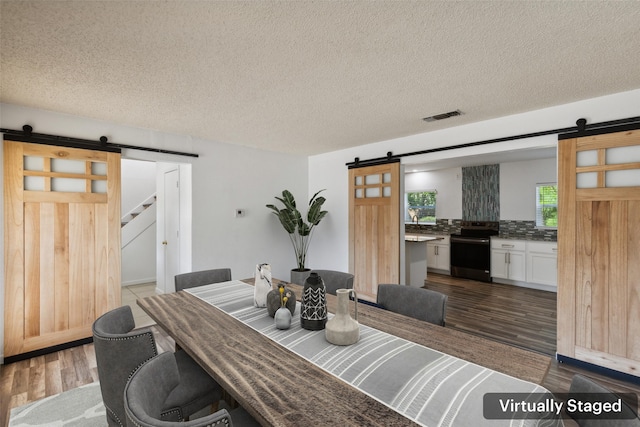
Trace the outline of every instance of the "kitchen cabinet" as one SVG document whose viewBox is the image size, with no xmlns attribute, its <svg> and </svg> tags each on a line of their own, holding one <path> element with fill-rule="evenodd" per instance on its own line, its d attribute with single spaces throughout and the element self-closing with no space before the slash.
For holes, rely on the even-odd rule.
<svg viewBox="0 0 640 427">
<path fill-rule="evenodd" d="M 526 281 L 526 241 L 505 239 L 495 239 L 491 238 L 491 276 L 495 278 L 512 280 L 517 281 Z"/>
<path fill-rule="evenodd" d="M 450 243 L 449 236 L 442 236 L 442 240 L 431 241 L 427 243 L 427 262 L 428 270 L 444 271 L 448 273 L 450 272 Z"/>
<path fill-rule="evenodd" d="M 526 259 L 527 282 L 548 285 L 557 287 L 557 242 L 527 242 Z"/>
</svg>

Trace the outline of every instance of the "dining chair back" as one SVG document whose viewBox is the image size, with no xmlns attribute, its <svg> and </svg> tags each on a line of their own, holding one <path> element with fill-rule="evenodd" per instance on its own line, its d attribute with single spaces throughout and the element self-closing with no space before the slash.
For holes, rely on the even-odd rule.
<svg viewBox="0 0 640 427">
<path fill-rule="evenodd" d="M 598 402 L 602 402 L 610 399 L 617 400 L 619 397 L 610 390 L 591 379 L 579 374 L 574 374 L 569 390 L 568 399 L 573 397 L 577 400 L 593 399 Z M 571 413 L 569 413 L 574 419 L 580 427 L 640 427 L 640 420 L 637 414 L 626 402 L 622 401 L 622 406 L 620 415 L 620 419 L 586 418 L 580 418 Z"/>
<path fill-rule="evenodd" d="M 104 314 L 92 324 L 93 338 L 100 386 L 106 413 L 108 426 L 126 426 L 126 421 L 123 394 L 126 383 L 133 372 L 146 362 L 159 354 L 152 331 L 148 328 L 135 329 L 135 323 L 130 306 L 122 306 Z M 163 410 L 163 417 L 168 420 L 183 418 L 219 400 L 222 394 L 220 386 L 190 357 L 183 351 L 177 351 L 175 356 L 183 382 L 172 393 Z"/>
<path fill-rule="evenodd" d="M 173 353 L 163 353 L 153 358 L 138 368 L 131 376 L 124 389 L 124 403 L 127 425 L 131 427 L 155 427 L 161 425 L 167 427 L 185 425 L 181 421 L 169 422 L 163 420 L 163 412 L 166 401 L 171 394 L 181 384 L 181 379 L 177 364 Z M 233 426 L 231 416 L 227 410 L 221 409 L 209 415 L 189 421 L 188 425 L 192 427 L 217 426 Z"/>
<path fill-rule="evenodd" d="M 322 279 L 325 285 L 326 292 L 336 296 L 336 289 L 352 289 L 353 287 L 354 275 L 349 273 L 331 270 L 313 270 L 312 272 L 317 273 Z"/>
<path fill-rule="evenodd" d="M 383 308 L 400 314 L 428 322 L 436 325 L 445 326 L 446 308 L 448 296 L 436 291 L 420 288 L 395 284 L 378 284 L 377 304 Z"/>
<path fill-rule="evenodd" d="M 175 288 L 176 292 L 186 289 L 209 284 L 222 282 L 231 280 L 231 268 L 219 268 L 217 269 L 212 269 L 179 274 L 175 276 Z"/>
</svg>

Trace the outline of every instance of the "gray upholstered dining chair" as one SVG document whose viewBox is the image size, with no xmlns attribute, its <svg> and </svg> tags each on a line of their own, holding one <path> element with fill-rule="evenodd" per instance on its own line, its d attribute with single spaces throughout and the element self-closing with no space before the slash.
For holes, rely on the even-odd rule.
<svg viewBox="0 0 640 427">
<path fill-rule="evenodd" d="M 175 276 L 175 288 L 176 292 L 182 290 L 199 286 L 227 281 L 231 280 L 231 268 L 219 268 L 217 269 L 212 269 L 179 274 Z"/>
<path fill-rule="evenodd" d="M 158 354 L 154 336 L 149 328 L 134 330 L 135 323 L 130 306 L 122 306 L 104 314 L 93 323 L 93 336 L 100 386 L 106 413 L 108 426 L 124 426 L 126 423 L 123 394 L 128 379 L 137 368 Z M 222 389 L 192 358 L 183 351 L 176 351 L 175 357 L 180 376 L 182 380 L 165 401 L 161 411 L 163 419 L 174 420 L 187 417 L 209 405 L 217 403 L 222 395 Z"/>
<path fill-rule="evenodd" d="M 162 420 L 162 415 L 166 400 L 180 387 L 185 380 L 181 376 L 173 353 L 163 353 L 146 362 L 132 374 L 124 390 L 124 404 L 127 421 L 127 425 L 131 427 L 182 426 L 196 427 L 231 426 L 235 423 L 239 427 L 260 426 L 243 408 L 239 407 L 229 412 L 225 409 L 221 409 L 211 414 L 184 423 L 179 420 L 174 422 Z"/>
<path fill-rule="evenodd" d="M 597 401 L 601 402 L 609 397 L 616 399 L 619 397 L 610 390 L 591 379 L 579 374 L 575 374 L 572 379 L 569 391 L 568 398 L 575 397 L 579 400 L 583 400 L 590 397 Z M 578 418 L 571 415 L 580 427 L 640 427 L 640 419 L 634 410 L 628 404 L 622 401 L 622 416 L 626 419 L 594 419 Z M 581 399 L 580 394 L 585 394 Z"/>
<path fill-rule="evenodd" d="M 352 274 L 338 271 L 328 270 L 312 270 L 316 273 L 322 278 L 326 288 L 326 292 L 335 295 L 337 289 L 352 289 L 353 287 L 354 275 Z"/>
<path fill-rule="evenodd" d="M 378 284 L 377 303 L 382 308 L 404 315 L 411 317 L 445 327 L 446 307 L 448 298 L 447 295 L 431 290 L 403 285 L 393 284 Z"/>
</svg>

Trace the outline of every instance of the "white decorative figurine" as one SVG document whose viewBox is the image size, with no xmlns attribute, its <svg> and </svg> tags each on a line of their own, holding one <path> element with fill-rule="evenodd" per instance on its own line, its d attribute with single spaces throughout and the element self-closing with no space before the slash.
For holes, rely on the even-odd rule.
<svg viewBox="0 0 640 427">
<path fill-rule="evenodd" d="M 272 276 L 270 264 L 266 263 L 256 265 L 254 289 L 254 307 L 267 307 L 267 295 L 272 289 Z"/>
</svg>

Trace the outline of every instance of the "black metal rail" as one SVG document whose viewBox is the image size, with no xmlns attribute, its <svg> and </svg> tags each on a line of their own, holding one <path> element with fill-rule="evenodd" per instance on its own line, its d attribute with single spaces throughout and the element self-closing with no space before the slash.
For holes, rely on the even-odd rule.
<svg viewBox="0 0 640 427">
<path fill-rule="evenodd" d="M 23 142 L 52 145 L 111 152 L 121 152 L 121 149 L 131 149 L 190 157 L 200 157 L 197 154 L 147 147 L 124 144 L 110 143 L 106 136 L 101 136 L 98 141 L 92 140 L 45 134 L 35 133 L 30 125 L 24 125 L 22 130 L 16 130 L 0 128 L 0 132 L 6 135 L 12 140 Z"/>
<path fill-rule="evenodd" d="M 592 124 L 587 124 L 584 118 L 578 119 L 575 126 L 536 132 L 467 143 L 450 146 L 428 149 L 394 155 L 392 152 L 387 152 L 385 157 L 381 157 L 363 160 L 357 157 L 352 161 L 345 164 L 350 168 L 354 168 L 387 163 L 387 162 L 400 161 L 400 158 L 411 156 L 426 154 L 490 144 L 517 140 L 554 134 L 558 134 L 558 140 L 620 131 L 640 129 L 640 116 Z"/>
</svg>

